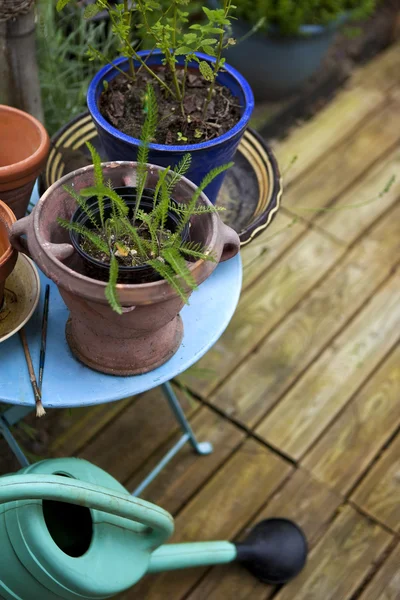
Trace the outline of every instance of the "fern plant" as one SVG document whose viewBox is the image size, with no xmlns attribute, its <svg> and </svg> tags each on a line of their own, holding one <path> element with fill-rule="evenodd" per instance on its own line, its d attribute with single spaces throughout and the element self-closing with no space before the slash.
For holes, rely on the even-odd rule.
<svg viewBox="0 0 400 600">
<path fill-rule="evenodd" d="M 101 260 L 103 264 L 109 265 L 109 279 L 105 291 L 105 295 L 112 309 L 121 314 L 122 308 L 118 299 L 117 286 L 120 266 L 149 266 L 162 278 L 166 280 L 184 302 L 188 302 L 188 291 L 196 290 L 196 282 L 190 270 L 188 261 L 198 259 L 214 261 L 214 257 L 198 243 L 182 240 L 182 234 L 193 215 L 204 215 L 220 209 L 197 204 L 202 191 L 220 174 L 231 167 L 233 163 L 214 168 L 205 176 L 187 204 L 179 204 L 173 200 L 173 193 L 176 185 L 189 169 L 191 162 L 191 154 L 185 154 L 177 166 L 160 172 L 158 181 L 153 192 L 152 208 L 148 213 L 140 206 L 146 184 L 148 147 L 157 123 L 157 106 L 152 86 L 148 85 L 146 96 L 147 115 L 142 130 L 140 150 L 138 154 L 136 199 L 133 214 L 130 214 L 129 207 L 123 199 L 104 178 L 100 156 L 91 144 L 87 143 L 93 161 L 94 171 L 94 185 L 83 189 L 78 193 L 71 188 L 65 187 L 66 191 L 73 197 L 80 210 L 86 215 L 90 227 L 74 221 L 58 218 L 58 223 L 66 229 L 78 235 L 81 248 L 92 257 Z M 178 223 L 174 232 L 167 228 L 168 213 L 174 213 L 178 218 Z"/>
<path fill-rule="evenodd" d="M 331 22 L 346 14 L 351 19 L 361 19 L 367 17 L 374 11 L 378 0 L 236 0 L 237 8 L 237 16 L 259 27 L 274 26 L 282 35 L 296 35 L 302 25 L 310 24 L 327 25 Z"/>
<path fill-rule="evenodd" d="M 198 61 L 200 73 L 209 84 L 209 90 L 204 109 L 205 115 L 211 99 L 217 75 L 223 67 L 225 60 L 222 55 L 225 48 L 234 43 L 234 39 L 225 37 L 225 29 L 231 22 L 234 6 L 231 0 L 222 0 L 220 8 L 213 9 L 202 6 L 205 22 L 188 25 L 188 8 L 189 0 L 171 0 L 170 2 L 153 0 L 145 0 L 114 2 L 110 0 L 97 0 L 87 6 L 84 14 L 88 20 L 104 9 L 108 12 L 113 32 L 118 42 L 120 53 L 129 60 L 129 72 L 119 71 L 134 83 L 136 76 L 135 61 L 159 84 L 162 89 L 179 103 L 182 115 L 185 116 L 184 100 L 188 66 L 190 61 Z M 150 41 L 150 48 L 161 50 L 169 76 L 164 79 L 159 77 L 156 70 L 152 69 L 138 53 L 136 41 L 138 33 Z M 107 56 L 96 47 L 88 45 L 89 60 L 98 60 L 105 64 L 110 62 Z M 200 50 L 215 58 L 215 63 L 211 65 L 205 61 L 200 61 L 196 55 Z M 177 56 L 184 56 L 183 78 L 178 75 Z M 56 9 L 60 11 L 74 0 L 58 0 Z"/>
</svg>

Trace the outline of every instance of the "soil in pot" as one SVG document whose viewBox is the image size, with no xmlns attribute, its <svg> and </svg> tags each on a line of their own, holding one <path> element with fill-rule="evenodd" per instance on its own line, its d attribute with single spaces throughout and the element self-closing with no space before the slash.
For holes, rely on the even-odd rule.
<svg viewBox="0 0 400 600">
<path fill-rule="evenodd" d="M 154 282 L 162 279 L 158 273 L 139 256 L 129 235 L 121 236 L 118 240 L 117 249 L 115 253 L 119 266 L 118 275 L 118 283 L 134 284 Z M 85 275 L 100 281 L 109 281 L 110 256 L 97 247 L 89 240 L 75 231 L 70 231 L 70 237 L 73 245 L 83 262 Z M 176 231 L 180 221 L 179 216 L 169 210 L 165 228 L 158 232 L 160 242 L 165 241 Z M 130 210 L 129 216 L 132 220 L 136 202 L 136 188 L 128 187 L 121 187 L 114 190 L 123 199 Z M 94 230 L 94 226 L 87 213 L 78 208 L 70 221 Z M 145 189 L 142 195 L 140 209 L 149 214 L 153 208 L 154 191 L 150 189 Z M 94 197 L 88 200 L 88 206 L 99 227 L 101 224 L 97 198 Z M 150 240 L 151 236 L 145 222 L 134 223 L 141 238 Z M 113 245 L 115 241 L 103 227 L 97 234 L 108 246 Z M 112 217 L 112 206 L 106 200 L 104 210 L 104 219 Z M 182 240 L 187 240 L 189 236 L 189 228 L 187 224 L 182 233 Z"/>
<path fill-rule="evenodd" d="M 103 91 L 99 103 L 99 110 L 106 120 L 120 131 L 134 138 L 139 138 L 146 114 L 143 110 L 144 95 L 147 84 L 151 83 L 156 94 L 159 117 L 155 142 L 168 145 L 191 144 L 208 141 L 221 136 L 233 128 L 241 118 L 241 108 L 239 100 L 223 85 L 216 83 L 214 94 L 208 106 L 207 115 L 202 114 L 206 102 L 210 83 L 206 81 L 200 73 L 194 69 L 188 69 L 184 102 L 185 117 L 181 113 L 180 104 L 174 99 L 145 71 L 140 71 L 134 84 L 122 74 L 116 76 L 109 84 L 107 90 Z M 163 66 L 157 68 L 157 75 L 170 86 L 169 73 Z M 177 69 L 178 77 L 183 78 L 183 69 Z"/>
</svg>

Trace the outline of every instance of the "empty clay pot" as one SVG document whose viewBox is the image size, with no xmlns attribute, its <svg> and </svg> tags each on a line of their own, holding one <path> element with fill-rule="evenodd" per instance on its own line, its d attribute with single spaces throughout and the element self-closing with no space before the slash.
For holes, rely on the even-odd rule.
<svg viewBox="0 0 400 600">
<path fill-rule="evenodd" d="M 71 186 L 77 191 L 93 184 L 93 166 L 88 166 L 77 170 L 63 177 L 49 188 L 41 198 L 31 215 L 14 224 L 11 234 L 11 242 L 18 249 L 31 255 L 42 271 L 58 285 L 60 293 L 71 313 L 66 326 L 66 335 L 70 348 L 77 358 L 89 367 L 105 373 L 120 375 L 131 375 L 147 372 L 166 362 L 178 350 L 183 334 L 183 325 L 179 313 L 184 303 L 165 280 L 141 284 L 117 284 L 117 291 L 124 312 L 120 316 L 110 308 L 104 294 L 107 283 L 87 277 L 81 258 L 70 243 L 69 233 L 57 223 L 57 217 L 70 219 L 76 208 L 75 200 L 62 188 L 66 185 Z M 240 244 L 238 235 L 221 221 L 216 212 L 192 217 L 190 236 L 193 241 L 200 242 L 215 257 L 216 262 L 198 260 L 190 265 L 191 272 L 198 284 L 202 283 L 215 269 L 219 261 L 225 260 L 237 254 Z M 116 162 L 103 165 L 104 180 L 111 180 L 113 187 L 136 186 L 136 162 Z M 175 188 L 174 198 L 177 202 L 188 203 L 196 187 L 183 177 Z M 148 169 L 147 187 L 154 188 L 162 168 L 149 164 Z M 212 206 L 203 193 L 199 199 L 200 203 Z M 27 237 L 27 247 L 23 237 L 25 233 Z"/>
<path fill-rule="evenodd" d="M 0 201 L 0 311 L 2 307 L 4 295 L 5 282 L 7 278 L 11 273 L 15 265 L 17 258 L 17 252 L 11 245 L 9 238 L 9 234 L 12 224 L 16 222 L 16 218 L 13 212 L 7 205 Z"/>
<path fill-rule="evenodd" d="M 0 197 L 13 211 L 17 218 L 24 217 L 35 181 L 44 167 L 50 145 L 49 137 L 44 127 L 37 119 L 22 111 L 5 105 L 0 105 Z"/>
</svg>

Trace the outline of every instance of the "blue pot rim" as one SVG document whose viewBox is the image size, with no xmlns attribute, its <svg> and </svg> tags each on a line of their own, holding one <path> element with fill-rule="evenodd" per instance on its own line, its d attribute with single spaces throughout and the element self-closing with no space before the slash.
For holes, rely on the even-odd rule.
<svg viewBox="0 0 400 600">
<path fill-rule="evenodd" d="M 177 153 L 191 152 L 215 147 L 226 142 L 241 132 L 246 126 L 251 116 L 254 106 L 254 97 L 250 86 L 246 79 L 232 66 L 225 64 L 223 69 L 238 82 L 244 93 L 245 101 L 244 112 L 237 124 L 227 132 L 221 136 L 208 141 L 195 144 L 179 145 L 171 145 L 150 143 L 149 148 L 154 151 Z M 96 93 L 98 86 L 103 84 L 105 77 L 110 71 L 114 70 L 114 65 L 118 66 L 129 60 L 124 57 L 119 57 L 110 64 L 104 66 L 95 76 L 90 83 L 87 94 L 87 105 L 93 119 L 98 126 L 104 129 L 124 143 L 139 145 L 140 140 L 123 133 L 109 123 L 101 114 L 98 108 L 96 98 Z M 216 59 L 203 53 L 196 52 L 196 56 L 203 60 L 214 63 Z M 145 56 L 151 52 L 147 50 L 143 50 L 137 53 L 141 56 Z M 160 50 L 156 50 L 151 54 L 156 55 L 162 54 Z"/>
</svg>

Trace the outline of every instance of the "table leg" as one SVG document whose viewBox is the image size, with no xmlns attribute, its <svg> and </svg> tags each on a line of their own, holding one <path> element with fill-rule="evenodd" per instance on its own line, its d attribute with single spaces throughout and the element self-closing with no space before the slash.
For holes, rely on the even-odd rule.
<svg viewBox="0 0 400 600">
<path fill-rule="evenodd" d="M 29 461 L 24 454 L 18 444 L 11 432 L 5 419 L 2 415 L 0 418 L 0 434 L 2 434 L 7 443 L 17 459 L 22 467 L 25 467 L 29 465 Z"/>
<path fill-rule="evenodd" d="M 187 419 L 176 395 L 170 383 L 164 383 L 161 387 L 164 394 L 183 432 L 183 434 L 176 444 L 171 448 L 157 465 L 132 493 L 133 496 L 139 496 L 144 490 L 157 476 L 179 451 L 188 441 L 199 455 L 207 455 L 213 452 L 213 445 L 209 442 L 198 442 L 196 437 Z"/>
<path fill-rule="evenodd" d="M 170 383 L 164 383 L 161 387 L 176 418 L 184 433 L 188 436 L 188 440 L 197 453 L 201 455 L 206 455 L 212 453 L 213 449 L 211 442 L 198 442 L 196 437 L 194 434 L 189 422 L 186 417 L 177 397 Z"/>
</svg>

